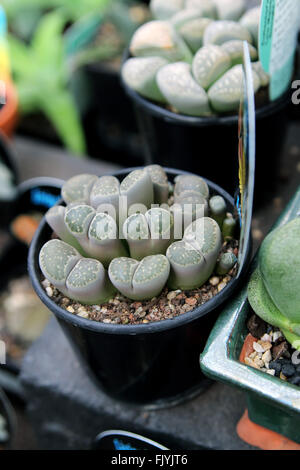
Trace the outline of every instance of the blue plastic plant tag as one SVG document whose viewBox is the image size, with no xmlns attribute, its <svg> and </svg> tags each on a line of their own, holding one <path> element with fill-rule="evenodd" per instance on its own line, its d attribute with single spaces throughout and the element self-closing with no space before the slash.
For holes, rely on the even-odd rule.
<svg viewBox="0 0 300 470">
<path fill-rule="evenodd" d="M 152 440 L 137 434 L 131 432 L 118 430 L 111 430 L 103 432 L 97 436 L 94 443 L 93 448 L 97 450 L 105 450 L 126 451 L 130 450 L 139 451 L 160 449 L 161 450 L 168 450 L 166 447 Z M 118 463 L 123 463 L 121 462 L 115 462 Z"/>
<path fill-rule="evenodd" d="M 256 140 L 255 121 L 255 103 L 253 83 L 253 77 L 248 43 L 244 41 L 244 61 L 243 65 L 244 79 L 244 95 L 241 101 L 239 119 L 239 181 L 240 185 L 236 203 L 240 221 L 239 267 L 238 276 L 244 264 L 250 240 L 253 204 L 255 177 L 255 144 Z"/>
<path fill-rule="evenodd" d="M 300 0 L 263 0 L 260 24 L 259 43 L 259 52 L 260 60 L 264 69 L 271 77 L 269 90 L 270 100 L 273 101 L 280 97 L 290 86 L 294 68 L 294 61 L 297 42 L 297 36 L 300 23 Z"/>
</svg>

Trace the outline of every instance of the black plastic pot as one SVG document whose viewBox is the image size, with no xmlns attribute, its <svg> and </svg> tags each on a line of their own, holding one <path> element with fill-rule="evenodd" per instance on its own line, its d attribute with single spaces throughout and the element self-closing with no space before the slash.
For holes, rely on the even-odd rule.
<svg viewBox="0 0 300 470">
<path fill-rule="evenodd" d="M 230 194 L 234 194 L 238 184 L 238 115 L 209 117 L 192 117 L 175 113 L 158 104 L 144 98 L 128 86 L 122 81 L 124 88 L 136 107 L 146 161 L 193 172 L 204 175 L 226 189 Z M 274 102 L 257 108 L 256 113 L 256 176 L 255 199 L 257 205 L 264 202 L 275 191 L 278 175 L 280 156 L 287 128 L 287 112 L 290 102 L 291 96 L 289 92 Z M 129 54 L 126 50 L 124 61 L 128 59 Z"/>
<path fill-rule="evenodd" d="M 199 354 L 203 350 L 210 332 L 224 304 L 238 287 L 248 267 L 251 254 L 251 246 L 247 247 L 247 257 L 240 276 L 234 279 L 218 294 L 208 302 L 190 312 L 170 320 L 138 325 L 114 325 L 95 322 L 72 315 L 60 307 L 47 296 L 41 284 L 42 275 L 39 266 L 38 260 L 40 249 L 51 236 L 51 230 L 43 219 L 32 242 L 29 253 L 28 267 L 33 286 L 41 299 L 54 314 L 72 342 L 84 363 L 93 374 L 103 391 L 116 399 L 136 405 L 152 408 L 176 404 L 187 398 L 197 394 L 206 388 L 208 383 L 200 371 L 198 362 Z M 212 193 L 223 195 L 228 205 L 228 210 L 232 211 L 234 202 L 230 195 L 218 186 L 207 180 Z M 183 171 L 165 169 L 171 181 Z M 133 169 L 127 169 L 114 174 L 121 180 Z"/>
<path fill-rule="evenodd" d="M 0 132 L 0 161 L 9 169 L 13 176 L 13 184 L 17 185 L 18 177 L 9 143 L 6 137 Z M 0 222 L 0 228 L 6 229 L 9 223 L 14 215 L 15 207 L 15 199 L 11 200 L 0 200 L 0 211 L 1 215 Z"/>
<path fill-rule="evenodd" d="M 117 163 L 124 164 L 124 157 L 128 166 L 139 165 L 143 163 L 141 155 L 142 150 L 134 108 L 131 101 L 125 92 L 120 82 L 120 72 L 107 64 L 99 62 L 85 66 L 81 72 L 84 82 L 85 89 L 81 92 L 87 94 L 86 101 L 86 109 L 83 115 L 83 123 L 87 144 L 88 154 L 95 158 L 99 158 L 111 161 Z"/>
</svg>

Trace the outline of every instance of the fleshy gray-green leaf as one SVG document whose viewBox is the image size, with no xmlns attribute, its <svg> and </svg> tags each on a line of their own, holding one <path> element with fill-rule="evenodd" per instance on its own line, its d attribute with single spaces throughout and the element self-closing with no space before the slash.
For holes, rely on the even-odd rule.
<svg viewBox="0 0 300 470">
<path fill-rule="evenodd" d="M 260 6 L 249 9 L 248 12 L 247 10 L 240 20 L 240 22 L 243 26 L 247 28 L 251 35 L 253 40 L 254 45 L 258 46 L 259 26 L 261 12 L 261 8 Z"/>
<path fill-rule="evenodd" d="M 63 184 L 62 189 L 62 197 L 64 201 L 68 204 L 75 202 L 81 202 L 87 204 L 89 204 L 90 197 L 90 193 L 93 185 L 97 180 L 97 176 L 89 174 L 81 174 L 75 176 L 71 178 Z"/>
<path fill-rule="evenodd" d="M 192 55 L 187 46 L 171 24 L 166 21 L 157 21 L 159 20 L 146 23 L 139 28 L 138 29 L 133 36 L 130 45 L 130 51 L 133 56 L 140 57 L 150 57 L 157 56 L 162 57 L 170 61 L 177 61 L 182 60 L 190 62 L 192 61 Z"/>
<path fill-rule="evenodd" d="M 170 266 L 167 258 L 163 255 L 158 255 L 154 256 L 148 256 L 139 262 L 130 258 L 119 258 L 112 261 L 109 267 L 109 276 L 112 283 L 123 295 L 133 300 L 147 300 L 159 295 L 166 283 L 170 272 Z"/>
<path fill-rule="evenodd" d="M 166 20 L 181 10 L 184 6 L 185 0 L 151 0 L 150 3 L 150 9 L 154 17 L 155 18 L 159 20 Z"/>
<path fill-rule="evenodd" d="M 146 169 L 150 176 L 153 184 L 154 196 L 154 204 L 163 204 L 168 202 L 169 192 L 169 188 L 168 179 L 167 175 L 163 169 L 160 165 L 150 165 L 146 167 Z"/>
<path fill-rule="evenodd" d="M 63 241 L 55 239 L 47 242 L 42 248 L 39 255 L 39 264 L 42 272 L 46 278 L 60 290 L 64 293 L 66 293 L 66 285 L 65 287 L 66 280 L 69 274 L 81 257 L 77 250 Z"/>
<path fill-rule="evenodd" d="M 156 81 L 156 74 L 160 68 L 168 63 L 168 61 L 162 57 L 134 57 L 136 58 L 131 58 L 126 61 L 122 68 L 122 77 L 125 83 L 131 88 L 146 98 L 156 101 L 164 103 L 165 99 L 158 87 Z"/>
<path fill-rule="evenodd" d="M 192 66 L 193 74 L 197 82 L 206 90 L 218 79 L 231 67 L 231 59 L 229 54 L 219 46 L 211 44 L 201 48 L 197 53 L 194 58 Z"/>
<path fill-rule="evenodd" d="M 214 2 L 216 6 L 218 18 L 221 20 L 231 20 L 236 21 L 242 16 L 246 9 L 246 4 L 245 0 L 214 0 Z"/>
<path fill-rule="evenodd" d="M 232 41 L 228 41 L 221 45 L 221 48 L 229 55 L 231 60 L 232 66 L 239 64 L 243 64 L 244 50 L 243 41 L 241 40 L 230 40 Z M 251 61 L 257 60 L 258 56 L 258 55 L 257 51 L 255 47 L 249 44 L 248 45 Z"/>
<path fill-rule="evenodd" d="M 240 24 L 233 21 L 227 21 L 216 21 L 208 25 L 205 31 L 203 41 L 204 45 L 212 44 L 221 45 L 228 41 L 237 39 L 241 40 L 245 40 L 251 44 L 252 42 L 252 37 L 249 32 L 245 27 Z"/>
<path fill-rule="evenodd" d="M 169 284 L 172 289 L 178 289 L 187 290 L 201 287 L 209 278 L 214 270 L 220 249 L 222 245 L 222 238 L 220 229 L 217 223 L 212 219 L 206 217 L 195 220 L 186 230 L 182 242 L 176 242 L 169 247 L 166 255 L 169 260 L 171 267 L 171 271 Z"/>
<path fill-rule="evenodd" d="M 208 92 L 208 94 L 212 108 L 219 112 L 237 111 L 239 109 L 240 101 L 243 95 L 244 86 L 243 71 L 242 65 L 236 65 L 228 71 L 216 82 L 212 85 Z M 260 86 L 260 79 L 254 70 L 253 73 L 253 80 L 254 92 L 256 93 Z"/>
<path fill-rule="evenodd" d="M 159 70 L 157 76 L 157 82 L 161 91 L 167 100 L 175 109 L 181 113 L 192 116 L 205 116 L 210 114 L 209 104 L 207 95 L 205 91 L 195 80 L 192 75 L 190 65 L 184 62 L 177 62 L 175 63 L 166 65 Z"/>
</svg>

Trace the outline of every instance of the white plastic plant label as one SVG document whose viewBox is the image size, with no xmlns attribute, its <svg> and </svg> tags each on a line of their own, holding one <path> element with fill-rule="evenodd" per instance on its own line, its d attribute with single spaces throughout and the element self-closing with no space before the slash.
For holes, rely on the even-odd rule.
<svg viewBox="0 0 300 470">
<path fill-rule="evenodd" d="M 270 74 L 271 78 L 270 87 L 270 99 L 273 101 L 280 97 L 289 87 L 292 79 L 294 64 L 294 60 L 297 42 L 297 36 L 299 28 L 300 10 L 300 0 L 263 0 L 261 14 L 259 40 L 259 48 L 260 60 L 265 71 Z"/>
<path fill-rule="evenodd" d="M 242 96 L 239 117 L 239 147 L 238 151 L 239 161 L 239 179 L 240 185 L 239 192 L 236 199 L 236 204 L 239 216 L 240 224 L 240 237 L 239 262 L 239 267 L 238 276 L 241 274 L 245 261 L 249 244 L 251 229 L 253 206 L 255 175 L 256 128 L 255 121 L 255 103 L 251 62 L 248 44 L 245 40 L 244 45 L 243 73 L 244 75 L 244 96 Z"/>
</svg>

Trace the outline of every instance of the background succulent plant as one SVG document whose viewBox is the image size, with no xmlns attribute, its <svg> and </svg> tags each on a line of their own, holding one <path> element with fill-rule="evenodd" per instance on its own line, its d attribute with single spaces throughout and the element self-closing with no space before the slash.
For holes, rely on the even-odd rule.
<svg viewBox="0 0 300 470">
<path fill-rule="evenodd" d="M 300 218 L 296 218 L 287 224 L 273 231 L 267 236 L 262 245 L 259 252 L 258 267 L 253 274 L 248 287 L 248 298 L 251 305 L 256 314 L 262 318 L 268 323 L 281 329 L 287 340 L 296 348 L 300 350 L 300 293 L 299 289 L 300 271 Z"/>
<path fill-rule="evenodd" d="M 241 67 L 235 68 L 243 63 L 243 42 L 248 41 L 251 60 L 257 62 L 253 67 L 254 92 L 269 85 L 269 77 L 263 70 L 259 61 L 257 48 L 260 13 L 260 6 L 246 11 L 246 0 L 151 0 L 150 7 L 155 19 L 139 28 L 133 36 L 130 47 L 132 57 L 125 62 L 122 69 L 122 78 L 127 85 L 143 96 L 158 103 L 171 105 L 172 111 L 192 116 L 209 116 L 215 113 L 223 113 L 236 112 L 243 92 L 244 81 Z"/>
<path fill-rule="evenodd" d="M 121 182 L 113 176 L 98 177 L 86 174 L 75 176 L 63 185 L 62 193 L 66 206 L 56 206 L 50 209 L 46 215 L 46 220 L 59 239 L 53 239 L 43 246 L 40 253 L 40 267 L 45 277 L 63 294 L 79 302 L 89 304 L 102 303 L 110 299 L 117 290 L 127 297 L 134 300 L 148 300 L 160 294 L 168 280 L 171 288 L 190 289 L 202 286 L 214 271 L 220 252 L 227 207 L 223 198 L 219 196 L 210 196 L 208 185 L 202 178 L 195 175 L 182 175 L 177 177 L 172 191 L 165 171 L 158 165 L 152 165 L 141 169 L 132 171 Z M 122 216 L 112 216 L 109 212 L 109 204 L 120 212 L 119 200 L 125 195 L 128 199 L 127 217 L 123 223 Z M 218 263 L 218 269 L 227 273 L 236 262 L 235 258 L 226 259 L 222 256 Z M 175 232 L 176 207 L 180 208 L 182 218 L 179 222 L 179 234 Z M 171 193 L 174 200 L 174 205 L 169 198 Z M 188 220 L 187 230 L 183 231 Z"/>
</svg>

